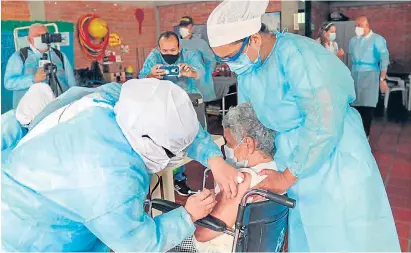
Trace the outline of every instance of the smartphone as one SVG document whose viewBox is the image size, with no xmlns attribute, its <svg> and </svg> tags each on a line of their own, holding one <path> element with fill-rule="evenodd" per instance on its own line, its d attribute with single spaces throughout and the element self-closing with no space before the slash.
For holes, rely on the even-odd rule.
<svg viewBox="0 0 411 253">
<path fill-rule="evenodd" d="M 159 69 L 162 69 L 166 71 L 165 76 L 179 76 L 180 74 L 180 67 L 177 65 L 169 65 L 165 66 L 160 66 Z"/>
</svg>

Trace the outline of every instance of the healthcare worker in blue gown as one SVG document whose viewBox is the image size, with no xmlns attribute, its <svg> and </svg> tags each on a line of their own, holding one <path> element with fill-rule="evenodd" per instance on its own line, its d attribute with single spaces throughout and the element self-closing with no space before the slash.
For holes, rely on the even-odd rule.
<svg viewBox="0 0 411 253">
<path fill-rule="evenodd" d="M 2 165 L 1 227 L 2 235 L 2 251 L 39 252 L 72 252 L 76 251 L 91 252 L 103 252 L 111 249 L 115 252 L 145 252 L 152 251 L 163 252 L 171 249 L 195 231 L 193 222 L 207 215 L 215 205 L 214 195 L 208 190 L 189 198 L 186 205 L 168 213 L 152 218 L 144 212 L 143 204 L 147 195 L 152 174 L 173 166 L 187 155 L 187 148 L 202 130 L 190 99 L 184 90 L 168 81 L 153 79 L 134 80 L 127 81 L 121 88 L 115 83 L 101 89 L 75 89 L 64 94 L 43 110 L 32 124 L 28 132 L 23 138 L 9 129 L 13 140 L 10 145 L 17 144 Z M 16 122 L 9 117 L 10 129 Z"/>
<path fill-rule="evenodd" d="M 193 34 L 194 23 L 193 19 L 189 16 L 185 16 L 180 19 L 179 29 L 179 33 L 181 37 L 181 41 L 180 42 L 183 48 L 185 48 L 195 53 L 199 60 L 200 58 L 205 70 L 203 79 L 198 80 L 199 84 L 196 86 L 199 90 L 203 97 L 204 101 L 208 102 L 216 99 L 216 96 L 214 86 L 214 82 L 212 76 L 214 70 L 216 66 L 216 60 L 212 51 L 210 47 L 205 40 L 202 39 L 199 34 Z"/>
<path fill-rule="evenodd" d="M 399 242 L 392 213 L 381 176 L 366 137 L 359 113 L 349 105 L 355 100 L 354 84 L 350 72 L 338 58 L 313 40 L 302 36 L 285 33 L 269 34 L 260 21 L 270 1 L 239 1 L 225 0 L 211 14 L 207 23 L 207 29 L 210 45 L 218 58 L 229 65 L 230 69 L 236 73 L 238 80 L 239 102 L 251 102 L 260 121 L 267 127 L 277 132 L 275 142 L 277 149 L 275 159 L 278 167 L 282 172 L 266 171 L 267 178 L 257 186 L 279 193 L 287 191 L 290 197 L 296 199 L 296 208 L 289 211 L 289 250 L 293 252 L 327 252 L 331 251 L 372 252 L 380 251 L 389 252 L 400 252 Z M 210 143 L 208 150 L 216 150 L 216 146 Z M 211 158 L 213 152 L 206 153 Z M 202 144 L 201 149 L 207 150 Z"/>
</svg>

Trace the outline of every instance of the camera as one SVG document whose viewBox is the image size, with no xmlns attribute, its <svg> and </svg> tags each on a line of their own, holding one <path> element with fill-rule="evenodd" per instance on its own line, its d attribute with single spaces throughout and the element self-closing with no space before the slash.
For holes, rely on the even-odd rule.
<svg viewBox="0 0 411 253">
<path fill-rule="evenodd" d="M 41 58 L 40 57 L 39 67 L 43 67 L 45 73 L 47 78 L 47 82 L 52 90 L 55 96 L 56 97 L 60 96 L 64 91 L 58 79 L 56 74 L 57 70 L 57 66 L 50 60 L 48 60 L 48 56 L 45 52 Z"/>
<path fill-rule="evenodd" d="M 49 44 L 55 43 L 59 43 L 62 42 L 62 35 L 59 33 L 49 34 L 51 33 L 46 33 L 41 35 L 41 39 L 42 43 Z"/>
<path fill-rule="evenodd" d="M 180 72 L 180 69 L 178 65 L 168 65 L 166 66 L 162 66 L 158 68 L 161 69 L 165 70 L 165 76 L 179 76 Z"/>
</svg>

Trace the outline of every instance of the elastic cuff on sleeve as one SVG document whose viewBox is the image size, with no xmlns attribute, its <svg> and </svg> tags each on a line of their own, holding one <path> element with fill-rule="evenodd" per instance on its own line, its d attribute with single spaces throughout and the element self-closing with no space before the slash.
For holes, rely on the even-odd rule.
<svg viewBox="0 0 411 253">
<path fill-rule="evenodd" d="M 192 220 L 191 219 L 191 218 L 186 209 L 182 206 L 177 209 L 180 213 L 181 217 L 186 221 L 188 226 L 192 229 L 192 230 L 194 234 L 195 228 L 195 226 Z"/>
</svg>

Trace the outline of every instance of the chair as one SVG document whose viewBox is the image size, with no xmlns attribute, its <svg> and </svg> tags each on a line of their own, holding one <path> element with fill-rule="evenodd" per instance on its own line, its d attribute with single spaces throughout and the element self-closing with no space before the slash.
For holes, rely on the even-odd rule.
<svg viewBox="0 0 411 253">
<path fill-rule="evenodd" d="M 405 81 L 400 78 L 396 77 L 392 77 L 386 76 L 387 82 L 393 83 L 397 83 L 397 85 L 393 86 L 388 86 L 388 90 L 386 94 L 385 93 L 384 104 L 385 109 L 387 109 L 388 105 L 389 98 L 390 92 L 397 91 L 402 91 L 402 95 L 403 103 L 404 106 L 408 106 L 407 104 L 408 98 L 407 89 L 405 86 Z"/>
<path fill-rule="evenodd" d="M 224 116 L 227 113 L 228 109 L 226 105 L 226 98 L 230 96 L 237 96 L 237 91 L 232 91 L 230 94 L 230 88 L 235 85 L 237 84 L 237 82 L 236 78 L 231 77 L 219 76 L 217 77 L 213 77 L 214 82 L 214 86 L 216 94 L 216 99 L 210 103 L 217 101 L 221 99 L 222 100 L 221 105 L 221 106 L 216 107 L 213 105 L 208 107 L 208 111 L 207 109 L 208 114 L 216 115 L 220 115 Z"/>
<path fill-rule="evenodd" d="M 284 195 L 280 195 L 259 189 L 253 189 L 246 192 L 242 198 L 239 206 L 234 229 L 230 228 L 222 221 L 210 215 L 202 219 L 195 222 L 195 224 L 212 230 L 230 235 L 234 237 L 233 243 L 232 252 L 279 252 L 282 248 L 284 242 L 284 238 L 287 231 L 289 208 L 295 208 L 296 201 Z M 168 212 L 181 206 L 179 204 L 164 200 L 156 199 L 151 201 L 151 207 L 162 212 Z M 260 196 L 265 197 L 268 201 L 253 203 L 248 203 L 249 198 L 255 196 Z"/>
</svg>

